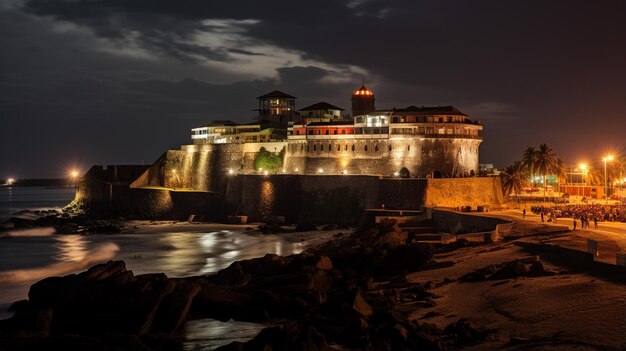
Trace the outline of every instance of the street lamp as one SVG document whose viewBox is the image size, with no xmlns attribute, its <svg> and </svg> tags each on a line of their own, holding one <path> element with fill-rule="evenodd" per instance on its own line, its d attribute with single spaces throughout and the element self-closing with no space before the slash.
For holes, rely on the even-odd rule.
<svg viewBox="0 0 626 351">
<path fill-rule="evenodd" d="M 608 162 L 612 161 L 614 157 L 612 155 L 608 155 L 602 159 L 604 163 L 604 170 L 605 190 L 605 194 L 606 204 L 608 204 L 608 190 L 607 171 L 607 162 Z"/>
<path fill-rule="evenodd" d="M 586 183 L 586 177 L 587 169 L 587 165 L 583 163 L 582 162 L 579 166 L 580 169 L 582 173 L 583 179 L 583 197 L 585 197 Z"/>
<path fill-rule="evenodd" d="M 73 186 L 76 187 L 76 182 L 78 178 L 80 173 L 79 172 L 77 169 L 72 169 L 69 173 L 69 175 L 71 179 Z"/>
</svg>

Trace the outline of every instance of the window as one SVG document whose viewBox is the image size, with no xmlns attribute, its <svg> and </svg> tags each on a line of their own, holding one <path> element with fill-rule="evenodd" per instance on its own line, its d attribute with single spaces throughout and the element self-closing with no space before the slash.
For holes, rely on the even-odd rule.
<svg viewBox="0 0 626 351">
<path fill-rule="evenodd" d="M 364 151 L 368 152 L 366 151 L 368 151 L 368 147 L 366 144 L 364 147 Z"/>
<path fill-rule="evenodd" d="M 390 144 L 388 147 L 388 151 L 392 151 L 392 147 Z"/>
<path fill-rule="evenodd" d="M 316 151 L 317 148 L 316 145 L 313 145 L 313 151 Z"/>
<path fill-rule="evenodd" d="M 329 130 L 326 130 L 325 133 L 327 135 L 329 135 Z"/>
<path fill-rule="evenodd" d="M 328 151 L 332 151 L 332 147 L 331 144 L 328 144 Z"/>
<path fill-rule="evenodd" d="M 334 133 L 335 135 L 339 133 L 338 132 L 335 128 Z"/>
<path fill-rule="evenodd" d="M 378 146 L 376 143 L 374 151 L 377 152 L 378 152 Z"/>
<path fill-rule="evenodd" d="M 344 150 L 347 151 L 348 150 L 348 146 L 346 143 Z"/>
<path fill-rule="evenodd" d="M 336 149 L 338 150 L 336 151 L 340 151 L 341 147 L 340 145 L 337 145 Z"/>
<path fill-rule="evenodd" d="M 341 130 L 342 134 L 346 134 L 346 130 L 344 129 Z"/>
<path fill-rule="evenodd" d="M 351 149 L 354 153 L 355 149 L 355 145 L 354 144 L 351 146 Z"/>
</svg>

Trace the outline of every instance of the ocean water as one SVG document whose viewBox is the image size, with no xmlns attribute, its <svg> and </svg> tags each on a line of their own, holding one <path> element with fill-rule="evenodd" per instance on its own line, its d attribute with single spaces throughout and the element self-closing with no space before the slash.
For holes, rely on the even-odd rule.
<svg viewBox="0 0 626 351">
<path fill-rule="evenodd" d="M 75 187 L 8 187 L 2 186 L 0 189 L 0 221 L 6 220 L 14 214 L 24 210 L 35 210 L 60 209 L 72 201 L 75 194 Z"/>
<path fill-rule="evenodd" d="M 213 230 L 199 231 L 190 224 L 188 232 L 173 226 L 171 231 L 136 234 L 131 233 L 82 235 L 54 235 L 54 228 L 37 228 L 32 230 L 0 232 L 0 319 L 11 317 L 8 307 L 14 302 L 27 298 L 29 287 L 34 283 L 48 276 L 61 276 L 82 271 L 95 264 L 112 259 L 125 260 L 128 269 L 136 274 L 162 272 L 171 277 L 180 277 L 214 273 L 235 261 L 263 256 L 268 253 L 287 255 L 301 252 L 308 243 L 296 234 L 284 235 L 264 235 L 259 233 L 242 231 L 240 226 L 215 226 Z M 186 350 L 207 350 L 236 341 L 245 341 L 255 336 L 264 326 L 257 324 L 230 321 L 225 323 L 213 320 L 198 320 L 187 323 L 185 333 L 187 341 L 183 344 Z M 5 218 L 22 210 L 60 208 L 70 202 L 74 195 L 74 189 L 70 188 L 0 188 L 0 207 Z"/>
</svg>

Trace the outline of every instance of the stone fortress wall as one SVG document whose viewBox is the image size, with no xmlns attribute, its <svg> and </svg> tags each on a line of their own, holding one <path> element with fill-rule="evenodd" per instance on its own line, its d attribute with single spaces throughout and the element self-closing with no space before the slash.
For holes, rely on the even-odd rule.
<svg viewBox="0 0 626 351">
<path fill-rule="evenodd" d="M 340 174 L 345 173 L 353 175 L 391 175 L 406 167 L 409 171 L 411 177 L 419 177 L 424 178 L 437 170 L 443 177 L 452 177 L 469 176 L 478 173 L 478 159 L 480 140 L 475 139 L 451 138 L 413 138 L 379 139 L 318 140 L 290 140 L 287 146 L 284 167 L 287 173 L 317 174 L 321 170 L 326 174 Z"/>
<path fill-rule="evenodd" d="M 159 187 L 185 189 L 191 189 L 201 191 L 216 191 L 221 180 L 232 171 L 233 174 L 247 174 L 256 173 L 254 162 L 262 147 L 271 152 L 279 152 L 286 146 L 286 142 L 265 142 L 263 143 L 224 144 L 183 145 L 181 150 L 168 150 L 143 174 L 131 184 L 131 188 L 150 187 Z"/>
</svg>

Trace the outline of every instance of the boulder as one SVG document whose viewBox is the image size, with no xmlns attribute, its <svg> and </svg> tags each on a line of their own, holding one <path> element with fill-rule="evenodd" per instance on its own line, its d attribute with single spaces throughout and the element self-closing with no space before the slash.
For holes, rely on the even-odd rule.
<svg viewBox="0 0 626 351">
<path fill-rule="evenodd" d="M 164 297 L 157 310 L 154 320 L 150 329 L 152 332 L 172 334 L 176 331 L 184 324 L 187 319 L 187 315 L 190 309 L 194 298 L 200 292 L 201 288 L 197 282 L 192 280 L 178 280 L 175 289 L 169 294 Z"/>
<path fill-rule="evenodd" d="M 354 311 L 361 316 L 367 319 L 368 318 L 373 315 L 373 310 L 361 295 L 360 292 L 356 292 L 352 304 L 352 310 Z"/>
</svg>

